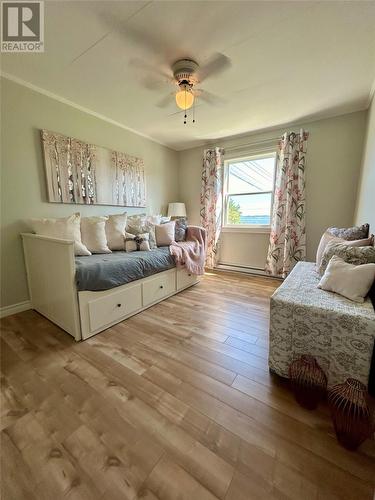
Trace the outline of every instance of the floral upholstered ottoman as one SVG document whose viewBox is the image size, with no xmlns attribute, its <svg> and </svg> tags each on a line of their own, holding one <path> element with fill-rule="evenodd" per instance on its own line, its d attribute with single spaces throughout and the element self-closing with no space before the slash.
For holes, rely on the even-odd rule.
<svg viewBox="0 0 375 500">
<path fill-rule="evenodd" d="M 271 298 L 269 369 L 282 377 L 288 377 L 288 369 L 291 362 L 304 353 L 314 356 L 327 375 L 329 385 L 344 382 L 349 376 L 359 380 L 367 386 L 375 336 L 375 312 L 369 297 L 363 303 L 356 303 L 334 293 L 322 290 L 317 287 L 320 277 L 315 269 L 315 263 L 299 262 Z"/>
</svg>

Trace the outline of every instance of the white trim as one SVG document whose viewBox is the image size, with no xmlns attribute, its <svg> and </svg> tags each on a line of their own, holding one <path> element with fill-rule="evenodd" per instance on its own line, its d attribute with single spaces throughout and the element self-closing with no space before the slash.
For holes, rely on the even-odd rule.
<svg viewBox="0 0 375 500">
<path fill-rule="evenodd" d="M 0 318 L 3 318 L 12 315 L 17 314 L 24 311 L 32 309 L 30 300 L 6 306 L 0 308 Z"/>
<path fill-rule="evenodd" d="M 121 128 L 133 133 L 137 135 L 145 138 L 153 142 L 168 148 L 168 149 L 175 150 L 163 142 L 162 142 L 155 139 L 148 135 L 143 133 L 105 116 L 92 110 L 78 104 L 63 97 L 53 93 L 35 85 L 28 82 L 8 73 L 4 72 L 0 72 L 0 76 L 48 97 L 70 106 L 83 112 Z"/>
<path fill-rule="evenodd" d="M 237 225 L 225 225 L 227 226 L 222 226 L 221 232 L 224 233 L 250 233 L 269 234 L 271 231 L 271 226 L 263 226 L 259 225 L 257 226 L 241 225 L 235 226 Z"/>
</svg>

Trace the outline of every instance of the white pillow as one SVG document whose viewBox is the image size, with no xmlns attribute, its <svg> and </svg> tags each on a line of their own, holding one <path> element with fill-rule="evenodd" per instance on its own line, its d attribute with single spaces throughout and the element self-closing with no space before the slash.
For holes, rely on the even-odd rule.
<svg viewBox="0 0 375 500">
<path fill-rule="evenodd" d="M 175 238 L 175 221 L 172 221 L 167 223 L 159 225 L 155 225 L 155 229 L 156 239 L 157 246 L 165 246 L 170 245 L 174 242 Z"/>
<path fill-rule="evenodd" d="M 83 242 L 92 253 L 111 253 L 111 250 L 108 248 L 106 235 L 105 230 L 105 225 L 108 218 L 103 216 L 96 216 L 92 217 L 86 217 L 81 219 L 81 233 Z"/>
<path fill-rule="evenodd" d="M 155 225 L 157 224 L 161 224 L 162 216 L 160 215 L 150 215 L 146 217 L 146 221 L 150 222 Z"/>
<path fill-rule="evenodd" d="M 356 265 L 347 263 L 335 254 L 330 260 L 325 272 L 318 285 L 319 288 L 337 293 L 355 302 L 364 302 L 364 298 L 368 293 L 375 279 L 375 263 Z"/>
<path fill-rule="evenodd" d="M 127 220 L 127 212 L 120 214 L 109 215 L 106 221 L 105 226 L 105 231 L 107 239 L 107 245 L 110 250 L 124 250 L 125 246 L 125 231 Z"/>
<path fill-rule="evenodd" d="M 37 234 L 54 238 L 73 240 L 74 244 L 75 255 L 81 256 L 84 255 L 91 255 L 91 253 L 88 249 L 82 242 L 81 238 L 80 219 L 80 214 L 77 213 L 65 218 L 56 218 L 30 219 L 29 224 L 33 232 Z"/>
</svg>

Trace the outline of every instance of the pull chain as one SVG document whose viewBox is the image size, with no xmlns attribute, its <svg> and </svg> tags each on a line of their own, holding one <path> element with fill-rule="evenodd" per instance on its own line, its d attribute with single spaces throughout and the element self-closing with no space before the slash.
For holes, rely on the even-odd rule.
<svg viewBox="0 0 375 500">
<path fill-rule="evenodd" d="M 185 110 L 184 121 L 185 126 L 187 122 L 186 106 L 186 86 L 185 88 Z"/>
<path fill-rule="evenodd" d="M 195 123 L 195 100 L 194 98 L 193 105 L 193 118 L 192 123 Z"/>
</svg>

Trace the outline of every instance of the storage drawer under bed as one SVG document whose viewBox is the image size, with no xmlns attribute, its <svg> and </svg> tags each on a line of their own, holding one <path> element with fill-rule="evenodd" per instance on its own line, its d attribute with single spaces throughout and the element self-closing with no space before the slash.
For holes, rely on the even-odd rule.
<svg viewBox="0 0 375 500">
<path fill-rule="evenodd" d="M 82 339 L 86 339 L 133 315 L 175 293 L 194 284 L 199 281 L 199 277 L 186 272 L 186 269 L 173 269 L 161 272 L 146 278 L 108 290 L 102 291 L 84 291 L 78 292 L 78 296 L 81 324 L 81 331 Z"/>
<path fill-rule="evenodd" d="M 179 269 L 177 269 L 177 290 L 180 290 L 190 286 L 198 282 L 199 281 L 199 277 L 198 276 L 191 273 L 189 273 L 183 268 Z"/>
<path fill-rule="evenodd" d="M 117 321 L 142 308 L 142 290 L 140 284 L 134 284 L 123 290 L 110 292 L 111 291 L 106 291 L 105 295 L 89 301 L 87 305 L 90 325 L 90 331 L 93 332 Z M 97 293 L 102 294 L 102 292 L 98 292 Z"/>
<path fill-rule="evenodd" d="M 176 291 L 176 274 L 174 268 L 172 271 L 157 274 L 153 277 L 146 281 L 142 282 L 143 294 L 143 306 L 145 307 L 151 304 L 160 300 Z"/>
</svg>

